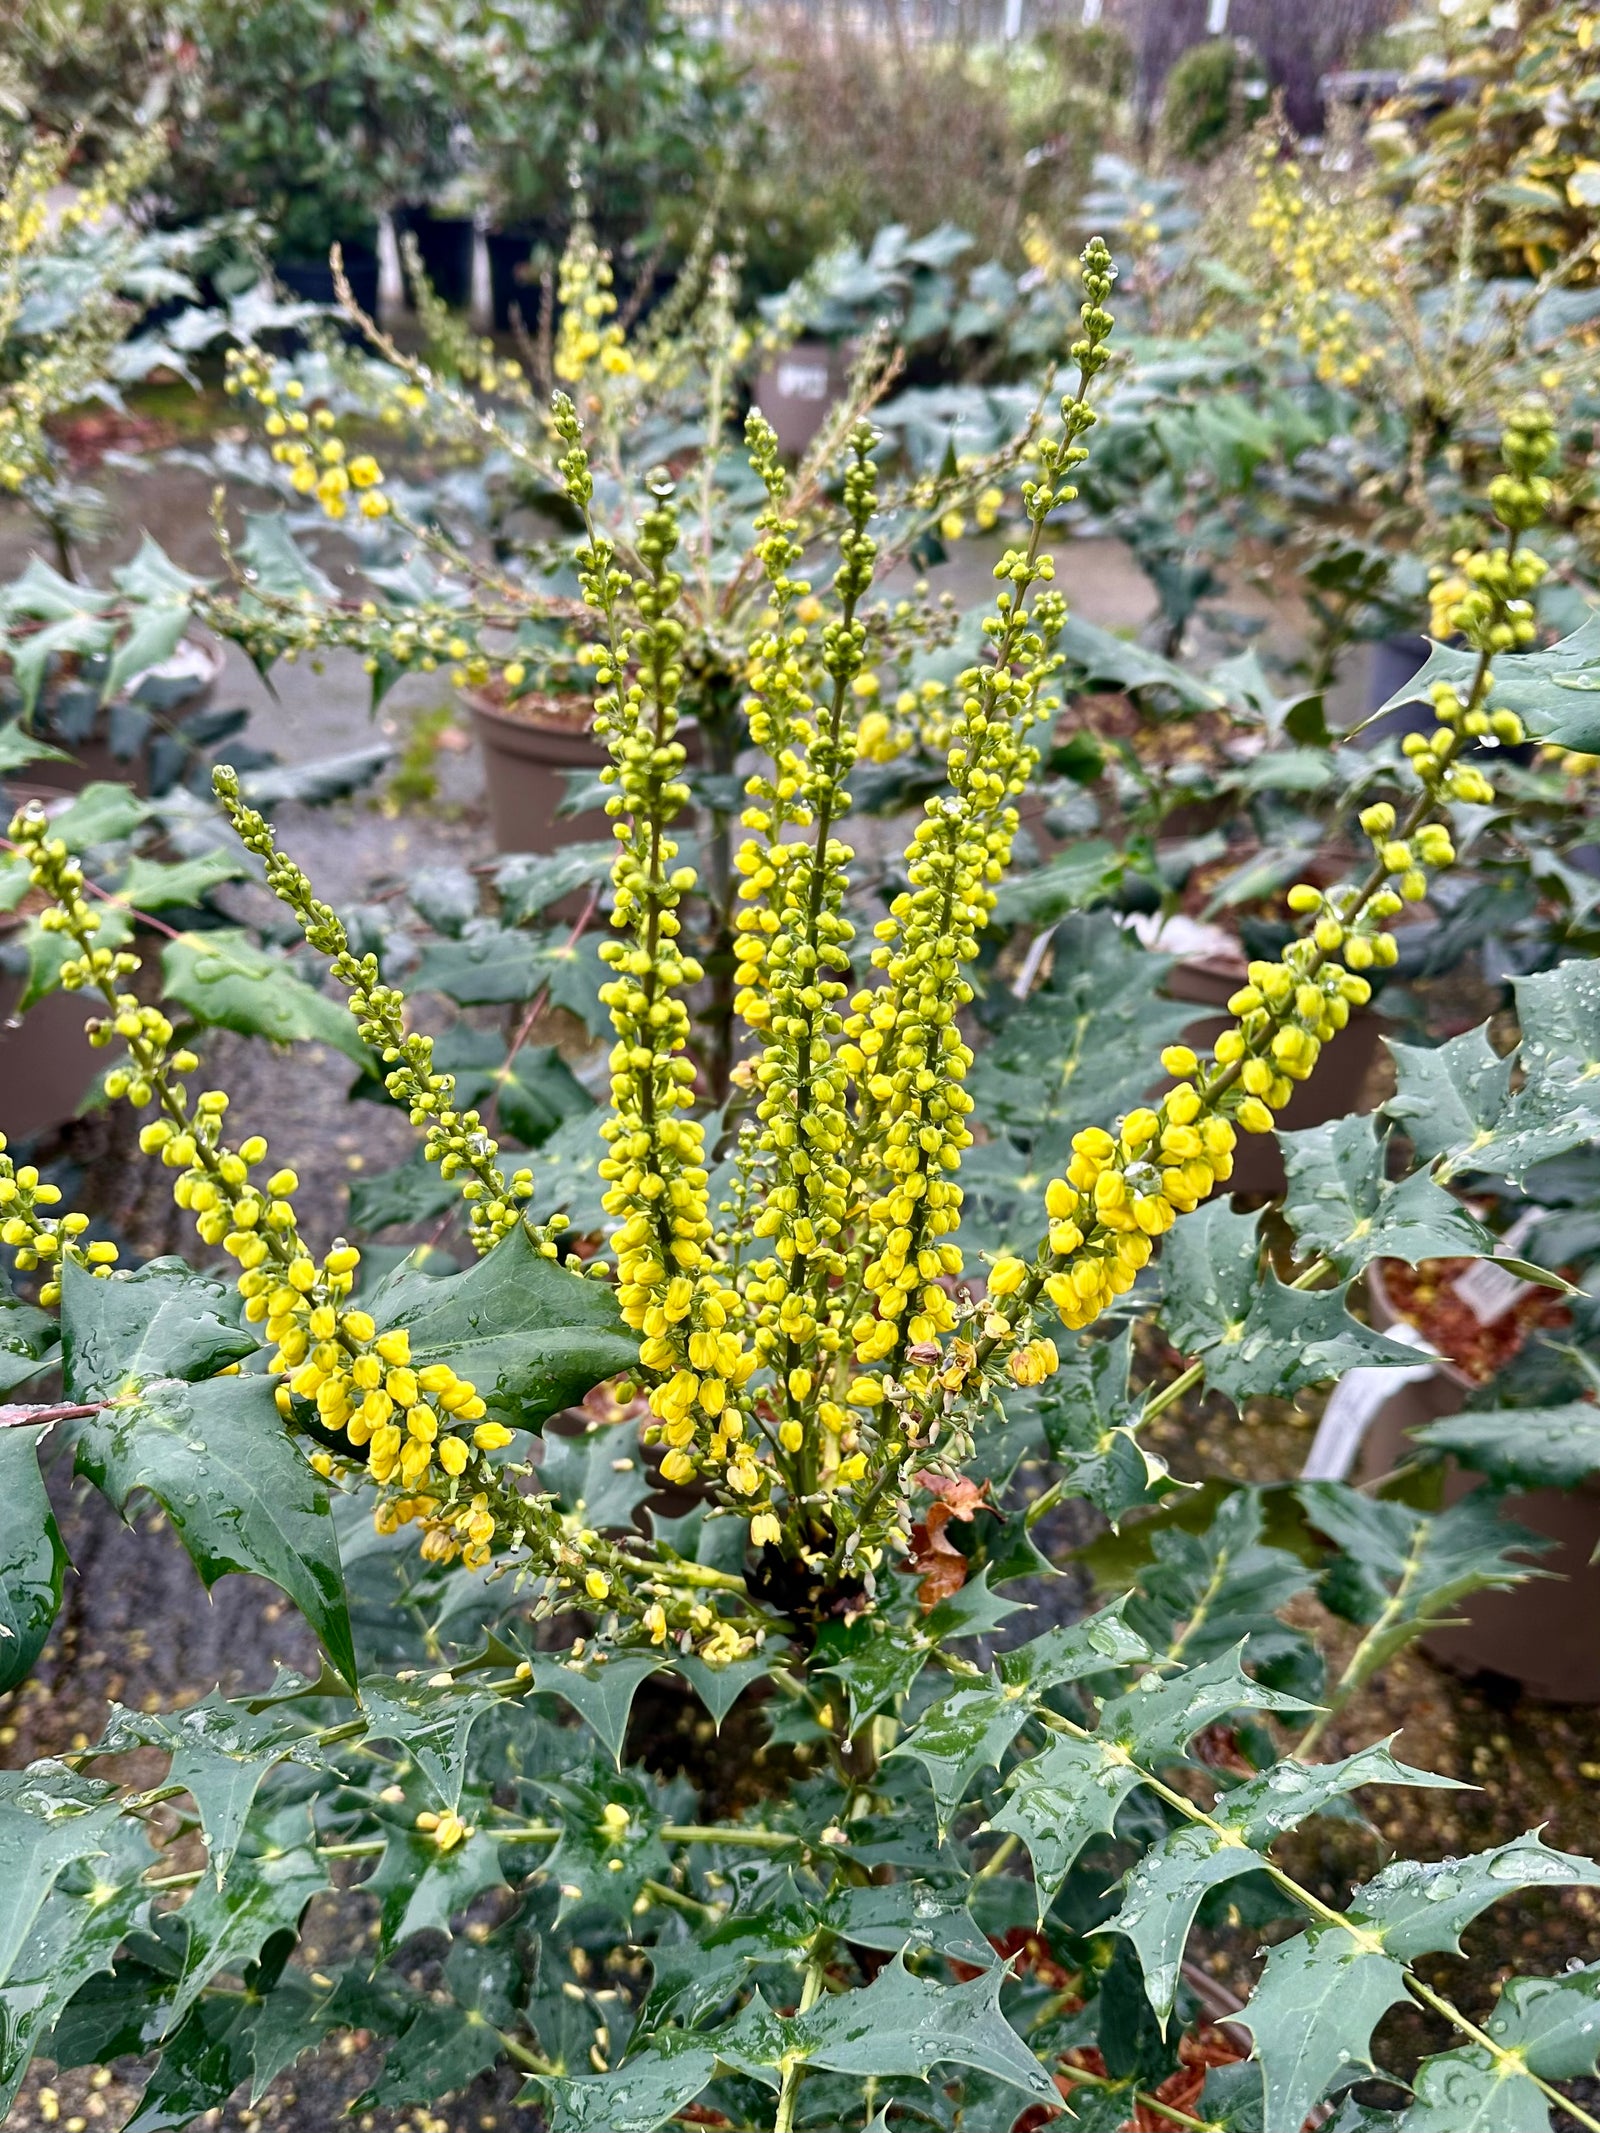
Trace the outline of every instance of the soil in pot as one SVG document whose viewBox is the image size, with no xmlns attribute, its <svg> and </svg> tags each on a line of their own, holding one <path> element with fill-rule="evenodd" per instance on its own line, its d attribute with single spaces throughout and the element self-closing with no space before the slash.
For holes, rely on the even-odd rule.
<svg viewBox="0 0 1600 2133">
<path fill-rule="evenodd" d="M 1592 1477 L 1576 1490 L 1541 1489 L 1506 1496 L 1503 1515 L 1555 1543 L 1535 1561 L 1548 1574 L 1506 1591 L 1482 1590 L 1460 1603 L 1461 1622 L 1432 1632 L 1421 1642 L 1430 1657 L 1464 1675 L 1496 1674 L 1518 1683 L 1530 1694 L 1550 1701 L 1600 1704 L 1600 1563 L 1591 1560 L 1600 1544 L 1600 1481 Z M 1359 1474 L 1370 1482 L 1393 1470 L 1408 1454 L 1412 1430 L 1460 1410 L 1471 1392 L 1490 1382 L 1536 1326 L 1559 1327 L 1568 1315 L 1561 1299 L 1546 1288 L 1511 1296 L 1502 1311 L 1493 1307 L 1516 1285 L 1479 1260 L 1439 1260 L 1408 1268 L 1395 1261 L 1375 1264 L 1367 1275 L 1373 1322 L 1382 1329 L 1409 1321 L 1444 1357 L 1430 1377 L 1401 1388 L 1378 1411 L 1362 1444 Z M 1459 1502 L 1484 1480 L 1451 1461 L 1443 1463 L 1442 1490 L 1445 1505 Z"/>
</svg>

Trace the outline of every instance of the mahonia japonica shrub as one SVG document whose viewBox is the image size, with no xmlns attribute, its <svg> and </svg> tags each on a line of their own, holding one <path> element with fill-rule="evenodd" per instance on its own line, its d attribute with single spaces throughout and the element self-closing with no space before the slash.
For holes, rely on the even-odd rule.
<svg viewBox="0 0 1600 2133">
<path fill-rule="evenodd" d="M 1335 1906 L 1282 1863 L 1280 1839 L 1363 1784 L 1440 1786 L 1380 1743 L 1319 1762 L 1326 1728 L 1385 1659 L 1474 1590 L 1521 1574 L 1491 1492 L 1437 1513 L 1325 1483 L 1299 1491 L 1309 1545 L 1362 1628 L 1338 1680 L 1276 1612 L 1314 1573 L 1263 1538 L 1260 1492 L 1239 1491 L 1162 1574 L 1083 1620 L 995 1643 L 1009 1579 L 1050 1569 L 1033 1538 L 1052 1502 L 1083 1496 L 1115 1521 L 1164 1493 L 1138 1429 L 1202 1378 L 1235 1400 L 1414 1358 L 1348 1313 L 1345 1287 L 1377 1252 L 1495 1251 L 1495 1239 L 1440 1181 L 1468 1153 L 1515 1167 L 1591 1137 L 1592 970 L 1570 963 L 1525 1002 L 1524 1086 L 1447 1050 L 1429 1159 L 1394 1187 L 1370 1125 L 1301 1161 L 1286 1209 L 1298 1271 L 1282 1282 L 1225 1192 L 1241 1135 L 1264 1134 L 1396 951 L 1394 924 L 1454 859 L 1455 825 L 1491 800 L 1490 749 L 1573 718 L 1560 691 L 1597 667 L 1587 644 L 1533 652 L 1536 525 L 1556 441 L 1541 408 L 1517 409 L 1491 501 L 1504 541 L 1465 560 L 1424 685 L 1438 718 L 1359 820 L 1371 853 L 1349 881 L 1292 892 L 1301 930 L 1278 959 L 1255 962 L 1210 1053 L 1168 1045 L 1150 1098 L 1074 1135 L 1040 1234 L 969 1264 L 961 1242 L 975 969 L 1052 699 L 1065 611 L 1045 536 L 1092 444 L 1114 273 L 1101 245 L 1087 247 L 1076 385 L 1032 447 L 1021 489 L 1028 534 L 1002 556 L 985 649 L 955 691 L 941 788 L 923 806 L 879 919 L 854 923 L 846 782 L 859 750 L 878 497 L 870 426 L 846 439 L 837 568 L 817 593 L 770 429 L 748 422 L 766 599 L 742 656 L 760 768 L 748 776 L 734 863 L 737 1046 L 724 1108 L 705 1103 L 690 1012 L 706 973 L 686 937 L 684 551 L 675 484 L 653 476 L 626 552 L 598 523 L 582 418 L 566 396 L 551 412 L 579 552 L 616 850 L 603 1002 L 612 1022 L 602 1253 L 584 1261 L 435 1063 L 429 1039 L 225 771 L 220 804 L 340 986 L 387 1085 L 469 1207 L 476 1262 L 444 1278 L 407 1265 L 369 1288 L 357 1247 L 302 1234 L 295 1177 L 231 1108 L 104 930 L 86 870 L 37 809 L 10 827 L 108 1056 L 107 1096 L 133 1104 L 218 1277 L 167 1259 L 126 1274 L 32 1167 L 0 1156 L 0 1238 L 38 1297 L 14 1306 L 14 1384 L 60 1364 L 66 1397 L 4 1415 L 8 1580 L 22 1668 L 47 1635 L 62 1577 L 35 1458 L 50 1431 L 115 1503 L 154 1494 L 208 1580 L 241 1568 L 272 1576 L 318 1630 L 330 1668 L 167 1716 L 118 1711 L 96 1747 L 0 1778 L 0 2079 L 12 2096 L 35 2052 L 66 2066 L 154 2052 L 141 2119 L 173 2125 L 271 2079 L 333 2030 L 393 2039 L 372 2103 L 433 2102 L 499 2062 L 527 2076 L 552 2126 L 642 2133 L 675 2119 L 755 2127 L 1031 2124 L 1065 2104 L 1089 2124 L 1293 2128 L 1369 2072 L 1372 2030 L 1388 2008 L 1419 2003 L 1448 2031 L 1398 2107 L 1346 2099 L 1346 2125 L 1598 2124 L 1556 2085 L 1592 2070 L 1600 1965 L 1511 1985 L 1480 2020 L 1444 1995 L 1433 1962 L 1494 1899 L 1527 1888 L 1600 1886 L 1600 1868 L 1528 1836 L 1466 1859 L 1393 1862 Z M 721 1725 L 753 1689 L 794 1781 L 709 1820 L 686 1782 L 623 1761 L 635 1692 L 678 1678 Z M 1249 1876 L 1255 1915 L 1291 1919 L 1232 2024 L 1208 2021 L 1184 1954 L 1202 1901 Z M 930 1532 L 1006 1499 L 992 1444 L 1028 1413 L 1044 1414 L 1058 1474 L 930 1590 Z M 329 1973 L 290 1959 L 311 1898 L 361 1890 L 377 1938 Z M 1159 1323 L 1191 1363 L 1163 1388 L 1130 1390 L 1130 1332 L 1160 1279 Z M 118 1790 L 94 1763 L 138 1744 L 172 1753 L 166 1785 Z M 171 1868 L 160 1810 L 187 1798 L 205 1864 Z M 423 1933 L 449 1942 L 436 1985 L 402 1953 Z M 527 1436 L 589 1394 L 587 1434 Z M 435 1625 L 416 1642 L 373 1601 L 374 1562 L 390 1608 Z M 338 1552 L 370 1510 L 387 1546 Z"/>
</svg>

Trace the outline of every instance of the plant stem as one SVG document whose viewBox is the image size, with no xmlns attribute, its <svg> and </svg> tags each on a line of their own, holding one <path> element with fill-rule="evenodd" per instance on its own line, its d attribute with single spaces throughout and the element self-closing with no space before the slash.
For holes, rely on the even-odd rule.
<svg viewBox="0 0 1600 2133">
<path fill-rule="evenodd" d="M 799 2086 L 806 2063 L 804 2057 L 786 2054 L 782 2066 L 782 2082 L 772 2133 L 792 2133 Z M 797 2011 L 800 2016 L 806 2014 L 821 1996 L 825 1975 L 828 1936 L 819 1932 L 813 1942 Z"/>
</svg>

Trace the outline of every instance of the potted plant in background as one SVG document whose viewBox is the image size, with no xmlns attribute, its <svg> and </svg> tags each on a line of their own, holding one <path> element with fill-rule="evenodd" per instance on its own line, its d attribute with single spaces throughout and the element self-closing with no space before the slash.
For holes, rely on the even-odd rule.
<svg viewBox="0 0 1600 2133">
<path fill-rule="evenodd" d="M 380 212 L 425 193 L 452 170 L 453 105 L 435 42 L 433 12 L 419 0 L 379 0 L 332 9 L 308 0 L 223 0 L 196 19 L 197 68 L 204 85 L 198 124 L 173 127 L 165 204 L 172 219 L 188 223 L 226 210 L 249 209 L 267 223 L 273 265 L 293 294 L 330 304 L 335 293 L 327 255 L 336 242 L 344 249 L 347 273 L 372 312 L 377 306 L 377 229 Z"/>
</svg>

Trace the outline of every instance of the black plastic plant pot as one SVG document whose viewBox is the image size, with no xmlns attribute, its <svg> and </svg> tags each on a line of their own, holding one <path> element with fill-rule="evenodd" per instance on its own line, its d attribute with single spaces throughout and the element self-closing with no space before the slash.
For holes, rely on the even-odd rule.
<svg viewBox="0 0 1600 2133">
<path fill-rule="evenodd" d="M 489 265 L 493 326 L 496 331 L 507 331 L 511 327 L 513 311 L 519 313 L 526 329 L 533 331 L 540 301 L 537 271 L 530 262 L 541 233 L 529 226 L 507 230 L 491 230 L 486 237 Z"/>
<path fill-rule="evenodd" d="M 453 309 L 466 309 L 471 301 L 475 227 L 470 217 L 440 216 L 424 203 L 398 208 L 394 218 L 397 232 L 414 238 L 426 278 L 439 299 Z"/>
<path fill-rule="evenodd" d="M 292 294 L 304 301 L 332 307 L 338 303 L 331 264 L 327 257 L 285 255 L 274 260 L 276 276 Z M 379 260 L 375 241 L 345 240 L 342 246 L 344 269 L 355 301 L 369 317 L 376 317 L 379 292 Z"/>
</svg>

